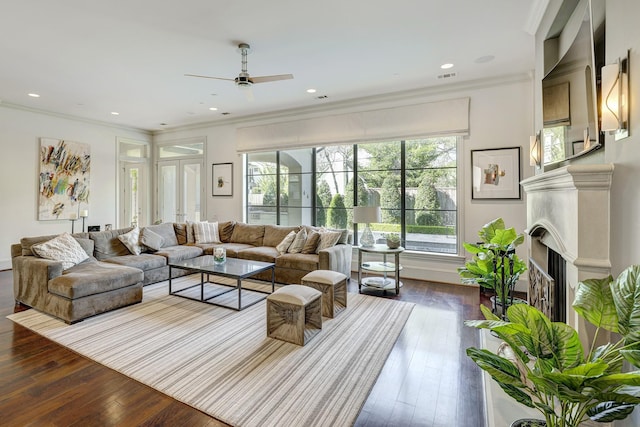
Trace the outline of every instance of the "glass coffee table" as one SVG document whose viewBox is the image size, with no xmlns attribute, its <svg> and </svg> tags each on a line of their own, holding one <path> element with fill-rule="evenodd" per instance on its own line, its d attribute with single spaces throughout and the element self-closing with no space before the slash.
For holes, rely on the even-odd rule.
<svg viewBox="0 0 640 427">
<path fill-rule="evenodd" d="M 220 264 L 214 263 L 214 256 L 205 255 L 193 259 L 169 263 L 169 294 L 240 311 L 265 299 L 268 294 L 273 292 L 275 288 L 275 264 L 271 263 L 231 258 L 227 258 L 225 262 Z M 173 291 L 172 272 L 174 268 L 200 273 L 200 283 L 179 289 Z M 271 269 L 271 292 L 255 289 L 242 288 L 242 280 Z M 211 276 L 230 278 L 236 280 L 235 284 L 231 284 L 211 281 Z M 242 295 L 251 300 L 248 304 L 242 305 Z M 237 298 L 230 298 L 230 292 L 237 292 Z M 199 287 L 199 292 L 193 290 Z M 255 294 L 261 294 L 257 299 Z M 232 302 L 237 299 L 237 305 Z"/>
</svg>

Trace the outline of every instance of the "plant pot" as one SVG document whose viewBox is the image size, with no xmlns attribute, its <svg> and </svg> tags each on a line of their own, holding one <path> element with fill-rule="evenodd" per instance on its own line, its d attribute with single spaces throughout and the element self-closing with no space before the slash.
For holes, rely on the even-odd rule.
<svg viewBox="0 0 640 427">
<path fill-rule="evenodd" d="M 546 427 L 546 421 L 542 420 L 534 419 L 521 419 L 514 421 L 511 425 L 511 427 Z"/>
<path fill-rule="evenodd" d="M 388 248 L 392 249 L 396 249 L 400 246 L 400 242 L 398 241 L 393 241 L 387 240 L 386 243 L 388 247 Z"/>
</svg>

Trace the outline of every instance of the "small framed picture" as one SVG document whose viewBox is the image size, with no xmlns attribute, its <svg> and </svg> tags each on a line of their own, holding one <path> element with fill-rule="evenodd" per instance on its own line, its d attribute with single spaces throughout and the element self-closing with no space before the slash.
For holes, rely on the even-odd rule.
<svg viewBox="0 0 640 427">
<path fill-rule="evenodd" d="M 521 151 L 520 147 L 509 147 L 509 148 L 474 150 L 471 151 L 472 174 L 472 199 L 521 199 L 520 180 L 520 163 Z"/>
<path fill-rule="evenodd" d="M 233 163 L 214 163 L 212 166 L 212 196 L 233 196 Z"/>
<path fill-rule="evenodd" d="M 572 154 L 575 155 L 584 151 L 585 147 L 584 141 L 576 141 L 572 143 Z"/>
</svg>

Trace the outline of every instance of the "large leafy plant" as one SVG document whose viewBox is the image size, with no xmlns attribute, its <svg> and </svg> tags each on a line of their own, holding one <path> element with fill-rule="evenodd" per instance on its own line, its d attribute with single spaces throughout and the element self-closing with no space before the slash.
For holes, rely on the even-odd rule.
<svg viewBox="0 0 640 427">
<path fill-rule="evenodd" d="M 591 279 L 579 283 L 573 305 L 578 314 L 596 327 L 593 341 L 586 353 L 576 331 L 565 323 L 551 321 L 536 308 L 523 304 L 511 305 L 508 310 L 508 321 L 501 320 L 485 307 L 481 307 L 486 320 L 466 321 L 467 326 L 490 329 L 504 341 L 495 354 L 485 349 L 468 348 L 467 353 L 481 368 L 488 372 L 507 394 L 527 406 L 538 409 L 544 416 L 548 426 L 574 427 L 589 418 L 599 422 L 608 422 L 626 418 L 640 401 L 640 348 L 640 265 L 627 268 L 618 278 Z M 618 334 L 619 340 L 601 345 L 595 344 L 603 330 Z M 622 372 L 625 359 L 636 370 Z"/>
<path fill-rule="evenodd" d="M 474 283 L 495 292 L 499 303 L 505 308 L 513 302 L 512 292 L 520 276 L 526 269 L 526 265 L 515 253 L 516 247 L 524 242 L 524 235 L 516 232 L 514 228 L 506 228 L 503 218 L 497 218 L 482 227 L 478 234 L 480 239 L 480 243 L 463 243 L 464 248 L 473 255 L 472 259 L 466 262 L 464 267 L 457 268 L 463 283 Z"/>
</svg>

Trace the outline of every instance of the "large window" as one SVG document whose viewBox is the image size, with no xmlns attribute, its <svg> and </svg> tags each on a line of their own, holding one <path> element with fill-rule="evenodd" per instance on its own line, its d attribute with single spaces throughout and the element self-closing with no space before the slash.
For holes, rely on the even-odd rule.
<svg viewBox="0 0 640 427">
<path fill-rule="evenodd" d="M 352 206 L 357 205 L 381 206 L 382 214 L 381 223 L 370 224 L 375 238 L 382 244 L 386 233 L 393 232 L 401 234 L 403 244 L 407 250 L 457 254 L 457 137 L 434 138 L 383 142 L 248 154 L 246 158 L 247 190 L 247 222 L 254 223 L 289 225 L 305 224 L 338 228 L 349 228 L 354 234 L 354 243 L 357 244 L 364 225 L 353 225 Z"/>
</svg>

